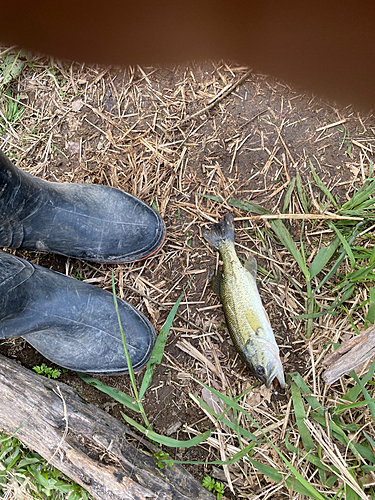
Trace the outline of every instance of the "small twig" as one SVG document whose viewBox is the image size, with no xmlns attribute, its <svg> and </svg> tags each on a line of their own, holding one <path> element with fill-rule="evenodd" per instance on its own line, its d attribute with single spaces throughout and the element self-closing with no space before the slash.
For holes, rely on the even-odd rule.
<svg viewBox="0 0 375 500">
<path fill-rule="evenodd" d="M 65 401 L 62 394 L 59 386 L 56 386 L 56 392 L 53 388 L 53 392 L 55 392 L 60 398 L 62 402 L 63 406 L 63 413 L 64 415 L 63 420 L 65 420 L 65 427 L 63 435 L 56 449 L 46 464 L 50 464 L 58 452 L 62 444 L 65 440 L 68 433 L 69 428 L 68 423 L 68 415 Z"/>
<path fill-rule="evenodd" d="M 204 355 L 188 342 L 184 339 L 182 341 L 178 342 L 177 342 L 176 346 L 184 352 L 188 354 L 201 362 L 213 373 L 215 373 L 220 379 L 220 373 L 214 364 L 207 359 Z"/>
<path fill-rule="evenodd" d="M 351 140 L 352 144 L 353 144 L 361 148 L 362 150 L 370 152 L 372 154 L 375 152 L 370 148 L 360 143 L 360 142 L 353 139 Z"/>
<path fill-rule="evenodd" d="M 221 90 L 209 103 L 207 106 L 193 114 L 186 117 L 181 121 L 170 129 L 169 131 L 175 128 L 183 125 L 187 122 L 203 114 L 208 111 L 224 99 L 231 93 L 244 81 L 251 75 L 252 71 L 253 70 L 249 70 L 240 78 L 235 82 Z"/>
<path fill-rule="evenodd" d="M 235 217 L 234 219 L 235 221 L 246 220 L 251 220 L 274 219 L 283 219 L 314 220 L 355 220 L 362 221 L 364 218 L 358 217 L 341 216 L 334 214 L 327 213 L 325 214 L 268 214 L 252 216 L 244 217 Z"/>
<path fill-rule="evenodd" d="M 0 53 L 0 57 L 4 56 L 7 53 L 11 51 L 16 48 L 18 47 L 15 45 L 13 46 L 12 46 L 8 48 L 1 52 Z"/>
<path fill-rule="evenodd" d="M 316 129 L 316 133 L 317 132 L 323 131 L 328 129 L 339 125 L 347 122 L 347 119 L 343 119 L 341 120 L 336 122 L 320 127 Z"/>
</svg>

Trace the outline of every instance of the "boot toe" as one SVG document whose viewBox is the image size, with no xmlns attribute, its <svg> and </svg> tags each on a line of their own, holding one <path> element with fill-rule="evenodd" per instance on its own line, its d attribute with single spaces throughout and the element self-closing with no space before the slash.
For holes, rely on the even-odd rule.
<svg viewBox="0 0 375 500">
<path fill-rule="evenodd" d="M 0 251 L 0 338 L 6 339 L 17 336 L 21 336 L 49 360 L 70 370 L 93 374 L 112 375 L 127 374 L 129 370 L 125 355 L 121 332 L 112 294 L 94 286 L 30 263 L 10 254 Z M 152 325 L 142 313 L 126 302 L 117 298 L 119 315 L 134 372 L 142 369 L 147 363 L 151 355 L 156 336 Z"/>
<path fill-rule="evenodd" d="M 158 213 L 141 200 L 119 189 L 101 185 L 48 182 L 33 176 L 15 167 L 5 155 L 0 152 L 0 247 L 19 248 L 57 253 L 70 257 L 104 263 L 124 263 L 144 259 L 157 251 L 163 243 L 165 235 L 164 222 Z"/>
<path fill-rule="evenodd" d="M 114 309 L 113 298 L 110 293 L 93 287 L 90 291 L 90 296 L 75 298 L 75 305 L 65 299 L 65 303 L 59 307 L 53 304 L 53 308 L 56 312 L 53 317 L 46 321 L 44 304 L 39 304 L 43 325 L 34 325 L 31 332 L 22 334 L 23 338 L 48 359 L 65 368 L 75 371 L 100 375 L 121 375 L 129 372 L 117 316 Z M 153 328 L 147 319 L 136 309 L 120 299 L 117 299 L 122 328 L 125 334 L 126 343 L 132 365 L 134 371 L 139 371 L 146 365 L 150 357 L 156 336 Z"/>
<path fill-rule="evenodd" d="M 55 184 L 53 186 L 54 192 L 51 196 L 49 202 L 24 223 L 24 237 L 22 248 L 53 252 L 72 257 L 102 263 L 124 263 L 145 259 L 157 251 L 163 243 L 165 236 L 165 225 L 160 215 L 145 203 L 129 194 L 117 189 L 98 185 L 66 184 Z"/>
</svg>

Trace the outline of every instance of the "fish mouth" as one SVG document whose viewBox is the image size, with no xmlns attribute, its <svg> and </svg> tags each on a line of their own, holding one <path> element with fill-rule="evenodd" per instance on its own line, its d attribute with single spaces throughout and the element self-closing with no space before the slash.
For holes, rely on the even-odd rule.
<svg viewBox="0 0 375 500">
<path fill-rule="evenodd" d="M 267 375 L 265 382 L 267 388 L 271 388 L 272 384 L 275 386 L 275 382 L 277 381 L 279 386 L 283 389 L 284 389 L 286 385 L 285 380 L 283 369 L 280 360 L 274 360 L 268 364 Z"/>
</svg>

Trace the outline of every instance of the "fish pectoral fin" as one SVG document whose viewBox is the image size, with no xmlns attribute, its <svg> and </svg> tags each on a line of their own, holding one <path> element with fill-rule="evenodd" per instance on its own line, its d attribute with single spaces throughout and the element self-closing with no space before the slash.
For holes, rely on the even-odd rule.
<svg viewBox="0 0 375 500">
<path fill-rule="evenodd" d="M 220 299 L 222 276 L 221 272 L 219 271 L 218 271 L 214 274 L 213 274 L 210 280 L 210 284 L 211 288 L 213 291 L 218 297 Z"/>
<path fill-rule="evenodd" d="M 245 312 L 245 316 L 250 327 L 254 332 L 256 334 L 257 331 L 263 329 L 260 327 L 260 323 L 259 320 L 252 310 L 253 309 L 247 309 Z"/>
<path fill-rule="evenodd" d="M 257 264 L 256 260 L 252 255 L 244 264 L 244 268 L 251 274 L 254 279 L 256 279 L 257 273 Z"/>
</svg>

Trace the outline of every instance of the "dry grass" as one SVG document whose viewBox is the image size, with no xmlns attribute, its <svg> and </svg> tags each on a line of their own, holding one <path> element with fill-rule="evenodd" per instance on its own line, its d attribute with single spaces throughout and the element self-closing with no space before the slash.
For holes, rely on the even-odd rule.
<svg viewBox="0 0 375 500">
<path fill-rule="evenodd" d="M 339 219 L 331 205 L 323 213 L 317 188 L 313 183 L 307 158 L 311 158 L 323 183 L 343 203 L 368 176 L 374 151 L 375 123 L 373 116 L 362 116 L 350 107 L 342 109 L 296 92 L 281 83 L 225 62 L 164 69 L 133 67 L 126 70 L 65 63 L 33 57 L 0 98 L 0 148 L 27 172 L 50 181 L 99 183 L 121 188 L 156 206 L 166 222 L 168 235 L 164 249 L 145 262 L 114 266 L 97 265 L 22 251 L 21 255 L 75 277 L 78 271 L 86 281 L 110 290 L 112 269 L 115 276 L 118 295 L 142 309 L 157 329 L 192 275 L 196 275 L 184 297 L 168 343 L 163 365 L 144 405 L 152 426 L 161 433 L 176 424 L 191 435 L 200 433 L 204 425 L 211 425 L 212 416 L 199 404 L 197 397 L 209 400 L 193 377 L 232 397 L 248 391 L 240 403 L 278 448 L 284 450 L 290 462 L 317 489 L 332 498 L 339 485 L 324 487 L 315 468 L 300 455 L 285 450 L 285 435 L 297 449 L 301 443 L 290 395 L 276 397 L 255 382 L 233 348 L 224 327 L 221 307 L 211 292 L 206 279 L 218 263 L 218 258 L 200 236 L 200 225 L 219 218 L 226 210 L 233 210 L 237 223 L 236 239 L 239 256 L 256 255 L 260 269 L 260 292 L 275 330 L 286 372 L 299 371 L 324 410 L 337 405 L 354 382 L 348 376 L 328 389 L 321 380 L 323 357 L 337 344 L 353 332 L 352 323 L 361 330 L 367 313 L 369 288 L 366 284 L 344 304 L 351 313 L 351 322 L 344 310 L 313 319 L 311 337 L 306 339 L 306 320 L 294 317 L 305 313 L 305 284 L 300 270 L 288 251 L 273 238 L 266 216 L 252 216 L 228 205 L 230 199 L 251 200 L 290 220 L 287 225 L 298 246 L 301 238 L 309 251 L 306 260 L 311 263 L 319 248 L 334 236 L 325 219 Z M 226 482 L 237 498 L 305 498 L 268 479 L 245 458 L 234 464 L 225 466 L 223 471 L 211 466 L 191 469 L 200 479 L 206 472 Z M 176 450 L 175 459 L 225 460 L 250 442 L 243 438 L 240 446 L 236 433 L 216 421 L 217 431 L 204 446 L 188 455 Z M 284 470 L 280 457 L 267 441 L 254 448 L 252 458 L 279 470 Z M 374 437 L 374 428 L 367 407 L 347 411 L 342 422 L 358 424 Z M 335 278 L 321 288 L 315 298 L 319 307 L 329 307 L 334 299 L 332 288 Z M 288 186 L 298 173 L 303 179 L 302 191 L 295 189 L 285 203 Z M 261 437 L 261 432 L 241 414 L 238 424 Z M 15 122 L 8 118 L 11 104 L 24 110 Z M 129 382 L 123 377 L 105 381 L 123 390 Z M 350 271 L 350 261 L 346 258 L 339 271 L 343 275 Z M 340 450 L 347 464 L 354 461 L 348 450 Z M 196 193 L 220 197 L 222 205 Z M 373 472 L 367 472 L 364 482 L 374 484 Z M 373 248 L 372 236 L 360 244 Z M 0 48 L 0 62 L 6 51 Z M 211 400 L 208 405 L 221 404 Z"/>
</svg>

